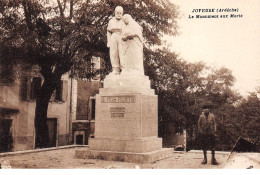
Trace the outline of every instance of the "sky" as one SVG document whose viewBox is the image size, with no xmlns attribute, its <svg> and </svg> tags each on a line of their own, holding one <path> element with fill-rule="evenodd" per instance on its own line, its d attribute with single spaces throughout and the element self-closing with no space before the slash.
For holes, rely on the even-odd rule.
<svg viewBox="0 0 260 175">
<path fill-rule="evenodd" d="M 169 40 L 171 44 L 171 49 L 180 55 L 180 57 L 190 62 L 195 62 L 204 61 L 208 66 L 213 66 L 218 68 L 225 67 L 231 70 L 236 80 L 234 87 L 242 96 L 247 96 L 249 92 L 253 92 L 257 86 L 260 86 L 260 0 L 248 0 L 250 1 L 241 0 L 172 0 L 173 3 L 179 7 L 181 17 L 178 21 L 179 31 L 179 35 L 175 37 L 171 37 Z M 218 15 L 218 18 L 195 18 L 197 15 Z M 192 12 L 194 9 L 214 9 L 214 12 Z M 239 10 L 235 12 L 217 12 L 217 9 L 228 9 L 226 8 Z M 234 18 L 230 18 L 231 13 L 232 14 L 243 16 L 242 17 Z M 220 18 L 220 15 L 228 15 L 228 18 Z M 189 15 L 195 17 L 189 19 Z"/>
</svg>

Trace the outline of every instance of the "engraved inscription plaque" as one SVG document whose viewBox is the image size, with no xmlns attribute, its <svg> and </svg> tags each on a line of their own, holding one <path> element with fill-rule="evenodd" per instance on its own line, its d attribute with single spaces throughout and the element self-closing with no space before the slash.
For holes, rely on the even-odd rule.
<svg viewBox="0 0 260 175">
<path fill-rule="evenodd" d="M 125 111 L 125 107 L 111 107 L 110 110 L 111 113 L 117 113 L 115 112 L 124 113 Z"/>
<path fill-rule="evenodd" d="M 112 119 L 113 118 L 123 118 L 124 116 L 125 111 L 125 107 L 111 107 L 110 110 Z"/>
<path fill-rule="evenodd" d="M 111 117 L 114 118 L 123 118 L 124 117 L 124 113 L 111 113 Z"/>
<path fill-rule="evenodd" d="M 135 103 L 135 96 L 101 96 L 101 103 Z"/>
</svg>

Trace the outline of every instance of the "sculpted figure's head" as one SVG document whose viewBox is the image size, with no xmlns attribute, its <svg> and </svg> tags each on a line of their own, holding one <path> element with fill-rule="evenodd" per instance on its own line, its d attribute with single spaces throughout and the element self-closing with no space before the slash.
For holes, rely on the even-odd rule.
<svg viewBox="0 0 260 175">
<path fill-rule="evenodd" d="M 132 19 L 131 15 L 127 14 L 126 14 L 123 16 L 123 20 L 126 25 L 128 25 L 130 20 Z"/>
<path fill-rule="evenodd" d="M 134 33 L 137 35 L 141 42 L 143 42 L 143 38 L 142 33 L 143 30 L 141 26 L 133 19 L 131 15 L 127 14 L 123 15 L 122 19 L 125 24 L 126 24 L 127 28 L 128 29 L 125 29 L 123 33 L 126 35 L 128 35 L 129 31 L 131 33 L 135 32 Z"/>
<path fill-rule="evenodd" d="M 118 21 L 119 20 L 122 18 L 123 14 L 123 8 L 121 6 L 117 6 L 115 9 L 115 17 Z"/>
</svg>

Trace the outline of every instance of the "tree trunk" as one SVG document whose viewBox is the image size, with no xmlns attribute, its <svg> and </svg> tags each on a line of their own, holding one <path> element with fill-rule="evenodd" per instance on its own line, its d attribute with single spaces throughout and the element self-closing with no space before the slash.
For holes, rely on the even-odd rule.
<svg viewBox="0 0 260 175">
<path fill-rule="evenodd" d="M 49 101 L 54 91 L 61 76 L 60 76 L 56 78 L 49 78 L 51 77 L 45 78 L 44 77 L 44 82 L 41 88 L 39 93 L 36 98 L 35 120 L 35 131 L 36 135 L 35 146 L 37 148 L 44 148 L 48 147 L 49 143 L 49 135 L 47 123 L 47 114 Z"/>
</svg>

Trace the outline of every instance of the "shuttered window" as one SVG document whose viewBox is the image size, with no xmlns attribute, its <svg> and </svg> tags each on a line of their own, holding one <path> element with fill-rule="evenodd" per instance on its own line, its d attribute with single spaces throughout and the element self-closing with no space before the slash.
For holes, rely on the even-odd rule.
<svg viewBox="0 0 260 175">
<path fill-rule="evenodd" d="M 0 63 L 0 86 L 8 86 L 13 84 L 15 80 L 16 76 L 14 75 L 17 73 L 14 69 L 13 65 L 3 64 Z M 1 61 L 3 61 L 2 59 Z"/>
<path fill-rule="evenodd" d="M 68 91 L 68 81 L 62 80 L 58 83 L 58 84 L 51 97 L 50 101 L 55 102 L 63 102 L 67 101 Z"/>
<path fill-rule="evenodd" d="M 37 96 L 40 91 L 41 86 L 42 82 L 42 78 L 40 77 L 24 77 L 21 81 L 21 96 L 23 100 L 28 101 L 35 100 Z M 55 102 L 63 102 L 67 101 L 68 91 L 68 81 L 62 80 L 61 80 L 54 91 L 50 99 L 50 101 Z"/>
<path fill-rule="evenodd" d="M 40 77 L 24 77 L 21 81 L 21 91 L 22 99 L 27 101 L 31 100 L 35 100 L 40 91 L 42 80 L 42 78 Z"/>
<path fill-rule="evenodd" d="M 96 99 L 91 99 L 91 120 L 95 120 L 95 111 Z"/>
</svg>

